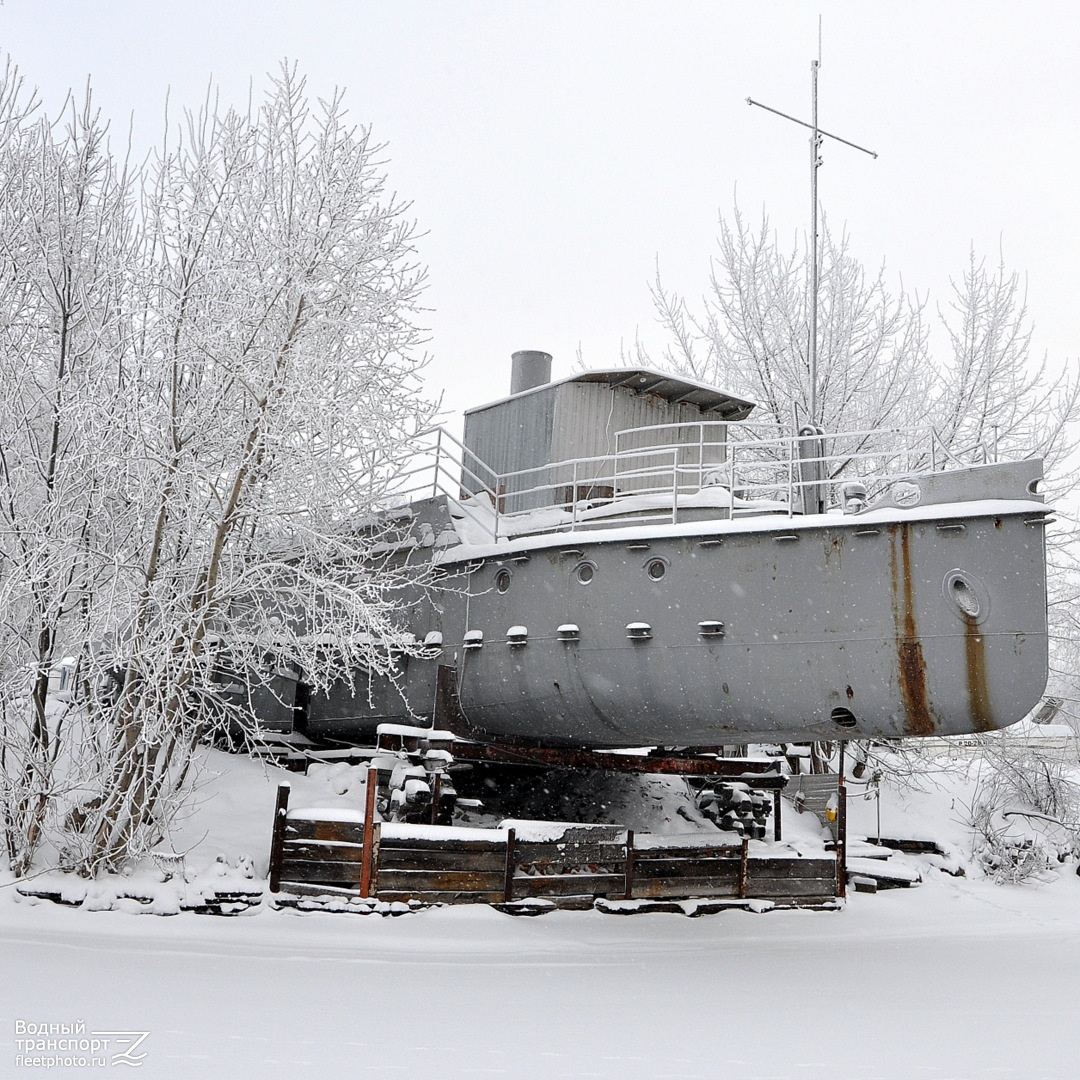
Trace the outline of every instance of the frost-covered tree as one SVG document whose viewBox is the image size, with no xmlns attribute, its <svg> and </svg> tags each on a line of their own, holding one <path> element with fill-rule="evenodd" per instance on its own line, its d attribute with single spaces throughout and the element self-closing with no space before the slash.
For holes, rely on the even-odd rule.
<svg viewBox="0 0 1080 1080">
<path fill-rule="evenodd" d="M 824 221 L 819 242 L 817 421 L 829 432 L 932 424 L 942 445 L 954 452 L 1044 457 L 1067 487 L 1074 478 L 1058 468 L 1077 445 L 1073 424 L 1080 395 L 1080 383 L 1066 374 L 1050 378 L 1046 363 L 1036 364 L 1030 354 L 1031 327 L 1019 276 L 1006 270 L 1003 261 L 992 274 L 972 251 L 962 280 L 953 284 L 949 307 L 938 312 L 942 339 L 951 346 L 944 357 L 933 351 L 925 298 L 889 288 L 883 265 L 871 276 L 851 253 L 847 233 L 835 238 Z M 809 251 L 799 239 L 785 251 L 765 215 L 754 230 L 736 206 L 731 223 L 721 220 L 719 244 L 706 290 L 698 311 L 656 277 L 651 288 L 657 319 L 669 336 L 661 360 L 671 369 L 743 393 L 758 402 L 754 421 L 785 433 L 809 419 L 810 377 Z M 635 360 L 648 361 L 647 352 L 638 345 Z"/>
<path fill-rule="evenodd" d="M 1076 475 L 1067 462 L 1078 444 L 1074 428 L 1080 396 L 1080 383 L 1064 371 L 1052 377 L 1045 357 L 1038 362 L 1029 351 L 1032 329 L 1019 274 L 1007 270 L 1002 257 L 993 273 L 972 249 L 962 280 L 952 282 L 952 294 L 948 308 L 940 317 L 951 347 L 946 360 L 936 368 L 935 392 L 930 414 L 941 441 L 959 453 L 976 446 L 984 449 L 986 456 L 1044 457 L 1054 492 L 1064 495 L 1076 485 Z"/>
<path fill-rule="evenodd" d="M 130 203 L 125 181 L 104 145 L 105 131 L 87 96 L 81 105 L 69 97 L 55 122 L 43 117 L 10 62 L 0 78 L 0 532 L 0 817 L 7 853 L 17 871 L 25 871 L 57 797 L 77 790 L 84 777 L 66 753 L 65 711 L 47 714 L 49 674 L 62 649 L 79 652 L 87 626 L 87 601 L 100 577 L 107 497 L 98 466 L 115 448 L 109 418 L 115 405 L 112 360 L 120 337 L 125 272 L 132 252 Z"/>
<path fill-rule="evenodd" d="M 432 409 L 418 394 L 421 336 L 415 321 L 421 282 L 404 207 L 385 190 L 378 145 L 347 120 L 340 94 L 313 107 L 294 68 L 284 67 L 259 107 L 243 112 L 206 107 L 167 135 L 165 145 L 124 188 L 128 247 L 108 265 L 124 287 L 115 305 L 87 305 L 97 319 L 117 318 L 116 328 L 92 338 L 103 365 L 80 401 L 64 404 L 72 423 L 92 441 L 79 490 L 98 499 L 91 521 L 89 551 L 95 575 L 79 582 L 80 634 L 65 638 L 65 649 L 82 650 L 87 684 L 107 687 L 79 717 L 79 789 L 44 809 L 65 863 L 90 873 L 138 855 L 160 839 L 182 794 L 197 744 L 231 720 L 219 678 L 223 666 L 240 673 L 251 687 L 270 686 L 278 667 L 299 667 L 317 687 L 358 669 L 389 671 L 395 648 L 408 647 L 397 633 L 401 586 L 426 572 L 423 565 L 402 568 L 378 552 L 386 548 L 378 517 L 416 428 L 427 425 Z M 40 838 L 10 820 L 5 828 L 17 870 L 26 868 Z M 7 696 L 13 724 L 27 722 L 15 691 Z M 20 469 L 41 472 L 41 454 L 17 463 Z"/>
<path fill-rule="evenodd" d="M 750 396 L 758 405 L 754 420 L 787 434 L 810 418 L 808 253 L 797 239 L 789 252 L 781 249 L 765 215 L 755 231 L 736 207 L 732 224 L 722 220 L 719 247 L 700 312 L 693 313 L 684 298 L 666 288 L 658 275 L 651 288 L 657 316 L 671 338 L 662 356 L 667 367 Z M 924 303 L 889 291 L 883 267 L 872 277 L 851 254 L 846 233 L 835 239 L 825 226 L 820 242 L 820 297 L 818 327 L 818 421 L 828 431 L 865 429 L 906 422 L 915 400 L 924 401 L 930 378 Z"/>
</svg>

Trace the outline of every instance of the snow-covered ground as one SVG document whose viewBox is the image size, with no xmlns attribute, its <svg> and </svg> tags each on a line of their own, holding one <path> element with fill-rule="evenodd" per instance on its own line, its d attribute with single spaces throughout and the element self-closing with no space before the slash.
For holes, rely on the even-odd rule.
<svg viewBox="0 0 1080 1080">
<path fill-rule="evenodd" d="M 0 1076 L 93 1076 L 133 1067 L 113 1057 L 127 1048 L 146 1078 L 468 1077 L 763 1078 L 842 1080 L 846 1078 L 1066 1078 L 1080 1076 L 1075 990 L 1080 974 L 1080 879 L 1070 861 L 1034 885 L 1000 886 L 980 876 L 970 862 L 962 816 L 963 783 L 946 780 L 923 795 L 886 793 L 880 810 L 885 835 L 935 838 L 950 850 L 951 860 L 900 856 L 925 879 L 916 889 L 852 895 L 842 912 L 729 912 L 697 918 L 656 913 L 623 917 L 590 912 L 555 912 L 539 918 L 512 918 L 486 908 L 442 908 L 396 918 L 254 909 L 253 914 L 227 919 L 184 913 L 167 918 L 18 901 L 9 877 L 0 880 Z M 213 754 L 207 764 L 223 774 L 206 785 L 201 805 L 173 839 L 177 851 L 206 838 L 188 857 L 189 877 L 243 880 L 243 871 L 214 860 L 220 851 L 233 866 L 246 851 L 264 873 L 277 775 L 243 759 Z M 89 1039 L 93 1033 L 149 1033 L 135 1048 L 132 1036 L 113 1034 L 89 1065 L 53 1068 L 19 1062 L 17 1039 Z M 340 767 L 295 780 L 295 801 L 357 805 L 353 773 Z M 859 798 L 851 806 L 851 833 L 875 833 L 877 806 Z M 815 843 L 816 827 L 785 805 L 784 831 L 798 842 Z M 84 1035 L 33 1034 L 36 1025 L 80 1025 Z M 968 876 L 952 877 L 939 867 L 967 861 Z M 31 1049 L 30 1058 L 71 1053 Z"/>
</svg>

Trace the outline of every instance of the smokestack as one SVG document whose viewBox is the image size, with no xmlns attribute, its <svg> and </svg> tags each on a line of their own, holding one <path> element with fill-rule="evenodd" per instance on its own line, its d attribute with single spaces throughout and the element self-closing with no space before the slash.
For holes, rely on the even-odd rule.
<svg viewBox="0 0 1080 1080">
<path fill-rule="evenodd" d="M 550 382 L 552 355 L 538 350 L 523 350 L 514 352 L 512 358 L 511 395 L 516 394 Z"/>
</svg>

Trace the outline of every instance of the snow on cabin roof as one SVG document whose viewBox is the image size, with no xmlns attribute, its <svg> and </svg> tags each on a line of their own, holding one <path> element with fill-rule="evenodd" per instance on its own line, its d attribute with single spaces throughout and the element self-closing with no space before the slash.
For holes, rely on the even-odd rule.
<svg viewBox="0 0 1080 1080">
<path fill-rule="evenodd" d="M 574 383 L 601 383 L 613 390 L 623 388 L 631 392 L 651 394 L 671 403 L 687 402 L 707 413 L 718 413 L 718 419 L 742 420 L 755 408 L 755 403 L 715 387 L 678 376 L 643 367 L 633 367 L 583 372 L 536 386 L 524 391 L 466 410 L 465 415 L 480 412 L 510 400 L 519 398 L 558 386 Z"/>
</svg>

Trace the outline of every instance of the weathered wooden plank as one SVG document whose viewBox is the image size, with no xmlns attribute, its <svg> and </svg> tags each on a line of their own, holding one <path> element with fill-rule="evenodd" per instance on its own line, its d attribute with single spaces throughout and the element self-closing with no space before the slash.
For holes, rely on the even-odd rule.
<svg viewBox="0 0 1080 1080">
<path fill-rule="evenodd" d="M 279 784 L 277 793 L 269 863 L 269 891 L 277 892 L 279 887 L 283 845 L 287 820 L 287 811 L 290 794 L 291 786 L 287 781 Z"/>
<path fill-rule="evenodd" d="M 362 835 L 363 853 L 361 862 L 360 889 L 361 895 L 367 899 L 375 890 L 373 879 L 377 874 L 379 844 L 381 837 L 381 823 L 375 822 L 378 773 L 378 768 L 373 760 L 367 771 L 365 790 L 365 810 Z"/>
<path fill-rule="evenodd" d="M 695 878 L 635 880 L 631 898 L 657 899 L 661 898 L 716 897 L 736 897 L 738 890 L 738 874 L 727 878 Z"/>
<path fill-rule="evenodd" d="M 503 903 L 510 903 L 513 898 L 513 882 L 516 864 L 516 829 L 511 827 L 507 833 L 507 845 L 505 853 L 504 875 L 503 898 Z"/>
<path fill-rule="evenodd" d="M 595 895 L 621 897 L 625 891 L 625 876 L 621 874 L 571 874 L 527 876 L 523 875 L 515 875 L 513 883 L 513 894 L 515 898 L 554 896 Z"/>
<path fill-rule="evenodd" d="M 324 842 L 308 840 L 286 840 L 282 846 L 282 857 L 285 862 L 295 859 L 313 861 L 356 862 L 361 861 L 363 850 L 362 845 L 336 842 Z"/>
<path fill-rule="evenodd" d="M 635 867 L 636 875 L 646 879 L 662 877 L 688 877 L 738 875 L 739 859 L 668 859 L 658 860 L 635 858 Z"/>
<path fill-rule="evenodd" d="M 756 881 L 751 877 L 749 887 L 749 895 L 757 898 L 768 899 L 780 897 L 821 896 L 832 897 L 836 895 L 836 879 L 789 879 L 764 882 Z"/>
<path fill-rule="evenodd" d="M 477 872 L 450 870 L 430 871 L 389 870 L 380 866 L 379 875 L 379 893 L 412 890 L 431 892 L 445 891 L 450 892 L 498 892 L 501 900 L 504 880 L 503 869 L 490 872 Z"/>
<path fill-rule="evenodd" d="M 820 877 L 835 876 L 836 864 L 834 859 L 750 859 L 749 864 L 751 878 Z"/>
<path fill-rule="evenodd" d="M 614 862 L 622 863 L 626 856 L 626 841 L 573 841 L 545 842 L 523 841 L 518 839 L 516 846 L 516 859 L 519 865 L 539 863 L 570 865 L 583 865 Z"/>
<path fill-rule="evenodd" d="M 667 859 L 675 859 L 691 861 L 699 859 L 739 859 L 741 855 L 741 845 L 727 845 L 708 847 L 685 846 L 676 844 L 671 846 L 639 848 L 635 848 L 635 861 L 642 862 Z"/>
<path fill-rule="evenodd" d="M 358 889 L 296 881 L 283 878 L 280 884 L 280 891 L 300 896 L 360 897 Z"/>
<path fill-rule="evenodd" d="M 332 841 L 360 844 L 363 842 L 363 822 L 321 821 L 306 819 L 288 819 L 285 828 L 285 840 L 309 840 Z"/>
<path fill-rule="evenodd" d="M 444 839 L 404 838 L 383 835 L 381 842 L 382 849 L 422 852 L 439 851 L 480 852 L 504 850 L 506 844 L 505 835 L 493 832 L 492 841 L 456 839 L 448 836 Z"/>
<path fill-rule="evenodd" d="M 282 870 L 282 880 L 310 882 L 323 882 L 335 884 L 355 884 L 359 889 L 361 877 L 361 864 L 357 862 L 339 862 L 319 860 L 291 859 L 284 862 Z"/>
<path fill-rule="evenodd" d="M 381 902 L 405 902 L 415 900 L 428 904 L 496 904 L 502 902 L 502 888 L 495 892 L 466 892 L 407 890 L 378 890 L 377 899 Z"/>
<path fill-rule="evenodd" d="M 493 871 L 504 872 L 506 860 L 504 845 L 485 851 L 430 850 L 422 851 L 392 847 L 385 842 L 380 847 L 379 866 L 381 872 L 397 869 L 406 870 L 440 870 Z"/>
</svg>

